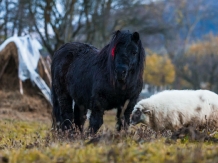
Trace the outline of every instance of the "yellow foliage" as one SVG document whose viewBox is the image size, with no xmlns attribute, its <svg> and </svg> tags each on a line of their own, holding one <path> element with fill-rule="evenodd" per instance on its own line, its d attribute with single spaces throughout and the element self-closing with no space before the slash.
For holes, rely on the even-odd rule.
<svg viewBox="0 0 218 163">
<path fill-rule="evenodd" d="M 175 70 L 174 66 L 169 58 L 165 55 L 166 56 L 161 56 L 151 52 L 152 51 L 148 51 L 148 55 L 146 59 L 146 66 L 144 72 L 143 78 L 146 83 L 158 86 L 168 85 L 174 82 L 175 76 Z"/>
<path fill-rule="evenodd" d="M 207 89 L 212 89 L 211 82 L 213 83 L 214 81 L 210 81 L 213 77 L 215 81 L 217 76 L 215 69 L 216 71 L 216 66 L 218 58 L 218 37 L 216 37 L 212 35 L 208 35 L 201 41 L 196 42 L 192 44 L 191 44 L 185 53 L 180 59 L 180 66 L 179 70 L 180 76 L 183 80 L 180 84 L 184 87 L 191 87 L 189 88 L 195 87 L 196 83 L 198 83 L 198 87 L 202 87 L 201 84 L 204 83 L 208 83 Z"/>
<path fill-rule="evenodd" d="M 189 56 L 189 55 L 193 55 L 197 57 L 199 59 L 203 56 L 208 55 L 212 55 L 210 54 L 217 55 L 218 55 L 218 37 L 212 36 L 214 35 L 209 35 L 208 37 L 207 35 L 206 41 L 203 41 L 192 44 L 189 49 L 187 53 L 185 54 Z"/>
</svg>

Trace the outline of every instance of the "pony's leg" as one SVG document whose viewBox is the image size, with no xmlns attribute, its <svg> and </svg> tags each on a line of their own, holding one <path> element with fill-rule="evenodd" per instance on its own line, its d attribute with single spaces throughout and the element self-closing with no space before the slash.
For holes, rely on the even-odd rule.
<svg viewBox="0 0 218 163">
<path fill-rule="evenodd" d="M 74 122 L 76 126 L 76 128 L 77 126 L 82 133 L 83 129 L 83 128 L 86 118 L 87 108 L 86 110 L 84 106 L 80 106 L 77 104 L 75 104 L 74 109 Z"/>
<path fill-rule="evenodd" d="M 72 100 L 70 96 L 65 94 L 61 94 L 63 95 L 60 95 L 58 99 L 60 108 L 61 122 L 60 127 L 61 125 L 62 130 L 71 129 L 72 129 L 73 125 L 72 127 L 73 121 L 73 115 Z"/>
<path fill-rule="evenodd" d="M 117 131 L 120 131 L 122 127 L 123 128 L 126 129 L 126 124 L 127 122 L 129 126 L 129 122 L 128 121 L 130 120 L 126 121 L 126 118 L 130 118 L 131 111 L 130 112 L 130 113 L 129 115 L 127 109 L 128 111 L 128 109 L 130 100 L 128 99 L 127 99 L 122 107 L 119 107 L 117 111 L 117 116 L 116 114 L 117 118 L 117 125 L 116 127 Z M 129 108 L 130 111 L 132 109 Z"/>
<path fill-rule="evenodd" d="M 130 116 L 133 110 L 135 103 L 130 103 L 124 113 L 124 119 L 125 117 L 124 124 L 124 129 L 127 130 L 129 126 L 130 122 Z"/>
<path fill-rule="evenodd" d="M 116 116 L 117 120 L 116 125 L 116 130 L 119 131 L 121 130 L 122 125 L 122 121 L 120 116 L 122 111 L 120 107 L 118 109 L 117 107 L 117 112 Z"/>
<path fill-rule="evenodd" d="M 89 129 L 92 131 L 90 132 L 95 134 L 101 126 L 103 123 L 103 117 L 104 111 L 102 110 L 97 110 L 93 109 L 90 117 L 90 124 Z"/>
</svg>

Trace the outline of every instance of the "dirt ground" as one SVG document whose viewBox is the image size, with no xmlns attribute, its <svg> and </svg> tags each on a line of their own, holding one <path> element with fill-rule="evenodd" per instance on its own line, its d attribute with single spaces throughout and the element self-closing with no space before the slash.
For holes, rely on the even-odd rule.
<svg viewBox="0 0 218 163">
<path fill-rule="evenodd" d="M 47 101 L 43 99 L 45 97 L 33 96 L 33 97 L 26 95 L 21 95 L 19 91 L 1 91 L 0 89 L 0 119 L 15 119 L 32 121 L 33 120 L 46 121 L 50 121 L 51 119 L 51 109 L 50 105 Z"/>
</svg>

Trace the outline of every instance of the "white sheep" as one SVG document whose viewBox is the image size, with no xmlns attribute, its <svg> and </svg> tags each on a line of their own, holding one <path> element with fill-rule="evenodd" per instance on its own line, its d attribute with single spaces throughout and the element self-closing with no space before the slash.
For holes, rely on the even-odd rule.
<svg viewBox="0 0 218 163">
<path fill-rule="evenodd" d="M 182 127 L 189 125 L 195 125 L 203 128 L 206 124 L 209 127 L 218 128 L 218 95 L 210 91 L 206 90 L 167 90 L 151 96 L 150 98 L 144 99 L 138 102 L 135 106 L 133 112 L 132 110 L 131 123 L 134 125 L 141 122 L 149 126 L 157 131 L 161 131 L 165 129 L 169 129 L 173 131 L 180 129 Z"/>
</svg>

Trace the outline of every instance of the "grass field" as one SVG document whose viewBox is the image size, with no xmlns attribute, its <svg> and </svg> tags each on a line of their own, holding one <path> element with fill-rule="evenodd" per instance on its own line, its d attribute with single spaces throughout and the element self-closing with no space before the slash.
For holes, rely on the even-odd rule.
<svg viewBox="0 0 218 163">
<path fill-rule="evenodd" d="M 121 131 L 123 132 L 118 133 L 113 130 L 115 124 L 114 115 L 110 113 L 105 116 L 105 125 L 103 126 L 98 134 L 99 137 L 94 138 L 86 135 L 75 134 L 73 138 L 69 138 L 67 134 L 60 136 L 55 134 L 50 131 L 51 127 L 51 123 L 47 122 L 1 119 L 0 124 L 0 163 L 25 163 L 29 162 L 42 163 L 69 163 L 76 162 L 89 163 L 99 163 L 104 162 L 115 163 L 122 162 L 120 163 L 137 162 L 166 162 L 170 163 L 177 162 L 181 163 L 184 162 L 194 162 L 198 163 L 205 162 L 218 162 L 218 144 L 209 142 L 190 142 L 188 136 L 181 140 L 173 141 L 166 141 L 167 138 L 160 136 L 157 139 L 152 132 L 143 132 L 143 127 L 139 126 L 128 132 Z"/>
</svg>

